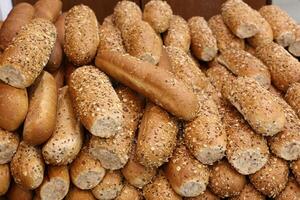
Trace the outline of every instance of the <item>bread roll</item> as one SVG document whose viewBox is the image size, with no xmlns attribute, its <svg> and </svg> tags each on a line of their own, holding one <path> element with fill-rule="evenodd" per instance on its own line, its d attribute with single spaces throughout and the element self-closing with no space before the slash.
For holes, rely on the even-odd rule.
<svg viewBox="0 0 300 200">
<path fill-rule="evenodd" d="M 268 6 L 263 6 L 259 11 L 260 13 L 268 22 L 270 24 L 273 31 L 275 41 L 280 45 L 284 47 L 288 46 L 294 42 L 296 38 L 295 35 L 296 21 L 289 16 L 288 13 L 283 10 L 278 6 L 274 5 L 266 5 Z"/>
<path fill-rule="evenodd" d="M 142 196 L 139 190 L 129 184 L 125 184 L 122 190 L 119 194 L 118 197 L 114 200 L 142 200 Z"/>
<path fill-rule="evenodd" d="M 57 90 L 64 86 L 64 77 L 65 73 L 64 70 L 65 72 L 65 67 L 61 66 L 63 67 L 61 67 L 57 70 L 56 71 L 51 73 L 55 80 L 56 84 L 56 86 Z"/>
<path fill-rule="evenodd" d="M 287 162 L 281 159 L 271 155 L 267 163 L 264 167 L 254 174 L 250 175 L 250 179 L 251 183 L 255 186 L 255 188 L 263 194 L 269 197 L 274 197 L 278 195 L 285 187 L 288 181 L 288 174 L 289 172 Z"/>
<path fill-rule="evenodd" d="M 64 45 L 65 35 L 65 18 L 67 13 L 65 12 L 61 14 L 56 21 L 55 24 L 56 29 L 57 33 L 57 38 L 59 42 L 62 46 Z"/>
<path fill-rule="evenodd" d="M 7 191 L 7 196 L 8 200 L 32 200 L 33 196 L 32 192 L 33 191 L 29 190 L 23 188 L 19 185 L 13 182 L 10 186 L 8 193 Z"/>
<path fill-rule="evenodd" d="M 221 198 L 232 197 L 239 195 L 242 191 L 244 187 L 246 184 L 246 177 L 238 173 L 226 160 L 223 160 L 216 163 L 215 163 L 211 169 L 211 174 L 209 182 L 209 186 L 212 192 L 214 193 Z"/>
<path fill-rule="evenodd" d="M 0 31 L 0 48 L 3 50 L 7 48 L 11 43 L 14 37 L 15 38 L 16 37 L 18 33 L 24 25 L 28 24 L 30 21 L 34 16 L 35 11 L 33 6 L 27 3 L 23 2 L 22 2 L 13 7 L 3 24 Z"/>
<path fill-rule="evenodd" d="M 96 198 L 95 198 L 90 190 L 81 190 L 75 187 L 74 187 L 70 189 L 66 198 L 64 199 L 69 200 L 96 200 Z"/>
<path fill-rule="evenodd" d="M 34 4 L 35 12 L 35 18 L 43 18 L 48 20 L 52 22 L 55 22 L 61 12 L 63 4 L 61 1 L 62 0 L 39 0 Z"/>
<path fill-rule="evenodd" d="M 87 64 L 91 62 L 94 58 L 96 54 L 97 49 L 99 42 L 98 26 L 98 22 L 94 12 L 88 6 L 82 5 L 77 5 L 72 7 L 67 13 L 65 20 L 65 34 L 64 51 L 69 60 L 74 64 L 79 66 Z"/>
<path fill-rule="evenodd" d="M 108 16 L 106 16 L 103 20 L 103 21 L 102 25 L 106 26 L 107 25 L 111 25 L 115 26 L 115 21 L 114 23 L 115 19 L 114 21 L 114 15 L 112 14 Z"/>
<path fill-rule="evenodd" d="M 10 173 L 9 164 L 0 164 L 0 184 L 1 182 L 0 187 L 0 196 L 4 195 L 8 190 L 9 189 L 10 181 Z"/>
<path fill-rule="evenodd" d="M 300 159 L 297 160 L 292 162 L 291 161 L 290 168 L 295 178 L 299 185 L 300 183 Z"/>
<path fill-rule="evenodd" d="M 300 83 L 296 82 L 297 83 L 293 83 L 288 89 L 285 95 L 285 99 L 290 106 L 294 109 L 298 116 L 299 118 L 300 116 Z"/>
<path fill-rule="evenodd" d="M 290 45 L 288 49 L 290 53 L 297 57 L 300 57 L 300 25 L 297 25 L 296 32 L 296 38 L 295 42 Z"/>
<path fill-rule="evenodd" d="M 185 198 L 185 200 L 220 200 L 220 198 L 218 197 L 207 189 L 207 191 L 206 189 L 203 193 L 196 197 L 193 197 Z"/>
<path fill-rule="evenodd" d="M 189 27 L 191 36 L 191 48 L 195 56 L 199 59 L 205 61 L 211 61 L 216 55 L 218 51 L 217 42 L 217 41 L 213 34 L 211 29 L 209 27 L 207 21 L 202 17 L 196 16 L 189 19 L 188 22 Z"/>
<path fill-rule="evenodd" d="M 136 129 L 138 128 L 139 121 L 142 115 L 143 109 L 143 100 L 138 95 L 128 88 L 123 86 L 116 87 L 116 92 L 121 102 L 124 114 L 124 122 L 121 128 L 120 134 L 118 134 L 114 137 L 110 138 L 102 138 L 94 136 L 90 139 L 89 151 L 93 157 L 98 159 L 101 163 L 104 168 L 114 170 L 122 168 L 127 163 L 131 149 L 132 143 L 134 139 Z"/>
<path fill-rule="evenodd" d="M 55 42 L 56 36 L 56 32 L 55 27 L 50 21 L 43 19 L 39 18 L 33 20 L 28 24 L 23 27 L 18 33 L 17 37 L 13 41 L 11 45 L 3 52 L 1 61 L 0 62 L 0 79 L 6 83 L 12 86 L 19 88 L 24 88 L 30 86 L 42 71 L 48 60 Z"/>
<path fill-rule="evenodd" d="M 128 55 L 123 55 L 113 52 L 106 52 L 96 57 L 96 66 L 117 80 L 147 97 L 154 102 L 176 116 L 183 119 L 190 120 L 194 118 L 198 110 L 198 103 L 196 97 L 191 90 L 186 87 L 184 83 L 175 78 L 175 77 L 172 73 L 148 63 Z"/>
<path fill-rule="evenodd" d="M 124 185 L 123 185 L 121 173 L 118 171 L 111 171 L 107 172 L 102 181 L 95 187 L 91 190 L 93 194 L 97 199 L 102 200 L 109 200 L 114 199 L 118 196 L 122 189 Z"/>
<path fill-rule="evenodd" d="M 229 200 L 264 200 L 266 199 L 264 195 L 263 195 L 258 191 L 256 190 L 252 184 L 248 183 L 241 192 L 238 196 L 234 197 L 233 197 Z"/>
<path fill-rule="evenodd" d="M 255 48 L 247 44 L 246 43 L 245 50 L 245 51 L 249 53 L 254 56 L 256 56 Z"/>
<path fill-rule="evenodd" d="M 13 155 L 16 153 L 19 143 L 19 136 L 15 133 L 3 130 L 4 129 L 0 129 L 0 165 L 8 163 L 12 160 Z"/>
<path fill-rule="evenodd" d="M 172 19 L 170 21 L 170 25 L 168 31 L 165 33 L 164 38 L 164 44 L 167 46 L 174 46 L 180 48 L 186 52 L 188 52 L 190 47 L 191 39 L 189 27 L 187 22 L 181 17 L 177 15 L 173 15 Z"/>
<path fill-rule="evenodd" d="M 300 198 L 300 187 L 298 183 L 291 177 L 290 177 L 288 182 L 285 188 L 275 199 L 278 200 L 296 200 Z"/>
<path fill-rule="evenodd" d="M 10 164 L 11 172 L 12 175 L 16 183 L 21 185 L 23 188 L 28 189 L 35 189 L 40 186 L 43 180 L 45 167 L 43 159 L 40 150 L 37 148 L 29 145 L 22 141 L 19 146 L 16 153 L 13 158 Z"/>
<path fill-rule="evenodd" d="M 50 72 L 53 72 L 57 70 L 60 66 L 62 62 L 63 58 L 63 52 L 62 47 L 59 41 L 58 37 L 57 37 L 53 48 L 47 64 L 45 68 L 47 70 Z"/>
<path fill-rule="evenodd" d="M 67 85 L 71 84 L 70 83 L 70 80 L 71 74 L 75 71 L 76 67 L 71 63 L 70 62 L 66 62 L 65 69 L 64 78 Z"/>
<path fill-rule="evenodd" d="M 166 31 L 169 27 L 170 25 L 170 21 L 173 15 L 173 12 L 170 6 L 167 2 L 168 1 L 162 1 L 150 0 L 144 7 L 143 16 L 143 20 L 149 23 L 154 30 L 158 33 L 162 33 Z"/>
<path fill-rule="evenodd" d="M 73 109 L 68 91 L 68 87 L 66 86 L 59 90 L 58 99 L 57 110 L 57 114 L 56 125 L 53 133 L 50 139 L 45 144 L 42 149 L 42 153 L 46 163 L 54 165 L 66 165 L 72 162 L 80 151 L 83 141 L 83 132 L 80 123 L 77 119 L 73 111 Z"/>
</svg>

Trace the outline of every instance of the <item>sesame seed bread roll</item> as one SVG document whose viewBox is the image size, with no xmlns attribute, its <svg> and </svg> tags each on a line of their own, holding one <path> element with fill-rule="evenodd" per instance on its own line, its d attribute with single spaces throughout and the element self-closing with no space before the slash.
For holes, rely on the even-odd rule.
<svg viewBox="0 0 300 200">
<path fill-rule="evenodd" d="M 43 19 L 39 18 L 33 20 L 28 24 L 23 27 L 19 32 L 17 36 L 9 47 L 5 49 L 2 55 L 2 58 L 0 62 L 0 79 L 6 83 L 12 86 L 19 88 L 24 88 L 30 86 L 42 71 L 48 60 L 55 42 L 56 36 L 56 32 L 55 27 L 50 21 Z"/>
<path fill-rule="evenodd" d="M 229 0 L 222 4 L 221 10 L 221 14 L 225 23 L 228 27 L 234 34 L 240 38 L 248 38 L 253 36 L 259 32 L 259 27 L 256 21 L 254 20 L 256 15 L 255 10 L 254 10 L 248 5 L 241 0 Z"/>
<path fill-rule="evenodd" d="M 300 25 L 297 25 L 296 30 L 296 38 L 295 42 L 290 45 L 288 49 L 290 53 L 294 55 L 296 57 L 300 57 Z"/>
<path fill-rule="evenodd" d="M 182 197 L 178 195 L 175 193 L 167 179 L 163 173 L 164 172 L 160 172 L 151 183 L 147 184 L 143 189 L 143 194 L 145 199 L 148 200 L 182 200 Z"/>
<path fill-rule="evenodd" d="M 255 131 L 260 134 L 266 136 L 272 136 L 283 130 L 286 122 L 284 111 L 281 105 L 275 100 L 270 92 L 264 88 L 256 81 L 250 78 L 246 77 L 238 77 L 232 81 L 226 83 L 223 88 L 222 93 L 225 98 L 229 100 L 234 107 L 243 115 L 246 120 Z"/>
<path fill-rule="evenodd" d="M 115 199 L 118 200 L 142 200 L 142 196 L 139 190 L 127 183 L 128 184 L 125 184 L 122 190 L 119 194 L 117 198 Z"/>
<path fill-rule="evenodd" d="M 217 61 L 228 68 L 232 73 L 238 76 L 243 76 L 247 77 L 252 78 L 257 81 L 260 85 L 267 89 L 270 87 L 271 83 L 271 78 L 270 73 L 267 67 L 258 59 L 254 56 L 247 52 L 243 50 L 235 49 L 231 48 L 222 52 L 220 56 L 218 56 Z"/>
<path fill-rule="evenodd" d="M 290 177 L 288 182 L 285 188 L 275 199 L 278 200 L 296 200 L 300 198 L 300 188 L 299 184 L 295 181 L 293 177 Z"/>
<path fill-rule="evenodd" d="M 207 188 L 203 193 L 196 197 L 191 197 L 183 198 L 186 200 L 220 200 L 220 198 L 218 197 L 210 191 Z"/>
<path fill-rule="evenodd" d="M 250 175 L 250 179 L 251 183 L 255 186 L 255 188 L 263 194 L 269 197 L 274 197 L 278 195 L 285 187 L 288 181 L 288 175 L 289 171 L 287 162 L 281 159 L 271 155 L 267 163 L 264 167 L 254 174 Z"/>
<path fill-rule="evenodd" d="M 39 145 L 47 141 L 51 136 L 54 130 L 56 121 L 57 94 L 57 89 L 55 80 L 52 75 L 45 71 L 36 79 L 36 80 L 33 84 L 30 89 L 29 96 L 29 107 L 27 115 L 24 123 L 23 136 L 23 140 L 29 144 L 34 145 Z"/>
<path fill-rule="evenodd" d="M 164 44 L 167 46 L 174 46 L 180 48 L 186 52 L 188 52 L 190 47 L 191 41 L 191 37 L 189 27 L 187 21 L 185 21 L 182 17 L 177 15 L 173 15 L 172 20 L 171 18 L 169 28 L 167 31 L 164 35 Z"/>
<path fill-rule="evenodd" d="M 55 79 L 57 91 L 60 87 L 61 89 L 64 85 L 64 79 L 65 67 L 63 66 L 61 67 L 57 70 L 56 71 L 51 73 L 54 79 Z"/>
<path fill-rule="evenodd" d="M 296 21 L 289 16 L 288 13 L 283 10 L 279 7 L 275 5 L 266 5 L 268 6 L 263 6 L 259 11 L 260 14 L 267 20 L 271 27 L 273 32 L 275 41 L 280 45 L 284 47 L 286 47 L 293 43 L 295 41 L 296 37 L 295 35 Z"/>
<path fill-rule="evenodd" d="M 300 159 L 297 160 L 292 162 L 291 161 L 290 168 L 292 172 L 295 177 L 295 178 L 299 185 L 300 183 Z"/>
<path fill-rule="evenodd" d="M 170 72 L 160 67 L 155 66 L 147 62 L 142 61 L 129 55 L 124 55 L 114 52 L 106 52 L 97 56 L 96 61 L 96 66 L 109 75 L 125 85 L 149 98 L 151 101 L 165 109 L 177 117 L 187 120 L 191 120 L 196 116 L 198 109 L 198 102 L 195 95 L 183 82 L 179 80 Z"/>
<path fill-rule="evenodd" d="M 67 14 L 66 12 L 65 12 L 61 14 L 56 21 L 55 24 L 56 29 L 57 33 L 57 37 L 59 42 L 62 46 L 64 45 L 65 35 L 65 18 Z"/>
<path fill-rule="evenodd" d="M 244 40 L 235 36 L 229 29 L 225 24 L 221 15 L 215 15 L 208 20 L 208 25 L 217 41 L 217 45 L 218 49 L 220 49 L 221 52 L 228 49 L 232 48 L 237 49 L 244 49 L 245 44 Z"/>
<path fill-rule="evenodd" d="M 38 188 L 37 192 L 39 197 L 43 200 L 62 200 L 67 194 L 69 190 L 70 182 L 69 172 L 67 166 L 48 166 L 47 176 L 44 180 L 40 187 Z"/>
<path fill-rule="evenodd" d="M 150 168 L 153 167 L 158 167 L 169 160 L 172 155 L 174 149 L 176 145 L 178 126 L 176 119 L 174 118 L 161 108 L 149 102 L 146 107 L 139 128 L 138 136 L 137 141 L 136 152 L 137 160 L 143 165 Z"/>
<path fill-rule="evenodd" d="M 16 153 L 19 143 L 19 138 L 18 134 L 0 129 L 0 165 L 3 164 L 9 163 L 12 159 L 13 155 Z"/>
<path fill-rule="evenodd" d="M 167 2 L 168 1 L 163 1 L 151 0 L 145 5 L 143 13 L 143 20 L 149 23 L 154 30 L 158 33 L 162 33 L 166 31 L 169 27 L 171 18 L 172 18 L 173 14 L 173 12 L 170 6 Z"/>
<path fill-rule="evenodd" d="M 51 137 L 44 145 L 42 149 L 42 153 L 46 163 L 54 165 L 66 165 L 72 162 L 75 158 L 79 152 L 82 146 L 83 140 L 83 131 L 80 124 L 75 115 L 73 109 L 67 86 L 65 86 L 58 91 L 57 116 L 56 121 L 56 125 L 53 133 Z"/>
<path fill-rule="evenodd" d="M 69 86 L 69 90 L 70 94 L 76 114 L 80 117 L 81 122 L 90 133 L 96 136 L 108 138 L 109 137 L 119 134 L 121 128 L 123 124 L 123 116 L 122 105 L 117 95 L 112 86 L 108 76 L 95 67 L 93 66 L 84 66 L 79 68 L 78 68 L 71 74 Z"/>
<path fill-rule="evenodd" d="M 6 195 L 7 195 L 8 200 L 32 200 L 33 196 L 32 192 L 33 191 L 29 190 L 23 188 L 19 185 L 14 182 L 12 182 L 12 184 L 10 186 L 9 190 Z"/>
<path fill-rule="evenodd" d="M 209 27 L 207 21 L 202 17 L 196 16 L 189 19 L 188 22 L 191 38 L 191 48 L 195 56 L 199 59 L 205 61 L 211 61 L 216 55 L 218 51 L 217 43 L 216 39 L 213 34 L 211 29 Z"/>
<path fill-rule="evenodd" d="M 262 195 L 259 191 L 258 192 L 252 184 L 248 183 L 243 189 L 238 196 L 230 198 L 230 200 L 264 200 L 266 199 L 264 195 Z"/>
<path fill-rule="evenodd" d="M 246 184 L 246 178 L 245 176 L 238 173 L 225 159 L 214 164 L 211 169 L 209 184 L 211 191 L 221 198 L 232 197 L 239 195 L 242 191 L 244 187 Z"/>
<path fill-rule="evenodd" d="M 91 190 L 93 194 L 97 199 L 102 200 L 110 200 L 114 199 L 118 196 L 122 189 L 124 185 L 122 181 L 122 176 L 120 172 L 118 171 L 110 171 L 108 172 L 107 172 L 102 181 L 95 187 Z"/>
<path fill-rule="evenodd" d="M 64 51 L 69 61 L 78 66 L 84 65 L 90 63 L 94 58 L 96 54 L 98 45 L 99 43 L 98 22 L 94 12 L 88 6 L 82 5 L 76 5 L 71 8 L 67 13 L 65 20 L 65 34 Z"/>
<path fill-rule="evenodd" d="M 33 6 L 28 3 L 22 2 L 13 7 L 0 29 L 0 48 L 3 50 L 7 48 L 11 43 L 14 37 L 15 38 L 16 37 L 18 33 L 24 25 L 28 24 L 33 17 L 34 17 L 34 13 L 35 11 Z"/>
<path fill-rule="evenodd" d="M 43 18 L 48 20 L 52 22 L 55 22 L 59 15 L 60 15 L 62 8 L 63 5 L 61 0 L 39 0 L 34 4 L 35 12 L 35 18 Z"/>
<path fill-rule="evenodd" d="M 201 163 L 192 156 L 188 150 L 184 145 L 179 145 L 175 150 L 172 157 L 166 166 L 165 170 L 165 174 L 170 184 L 176 193 L 184 197 L 194 197 L 199 195 L 205 191 L 208 184 L 209 178 L 209 170 L 207 166 Z"/>
<path fill-rule="evenodd" d="M 21 185 L 23 188 L 33 190 L 31 189 L 35 189 L 40 186 L 43 180 L 44 176 L 45 166 L 40 149 L 37 148 L 29 145 L 22 141 L 19 146 L 16 153 L 13 158 L 10 164 L 11 173 L 16 183 Z"/>
<path fill-rule="evenodd" d="M 90 190 L 81 190 L 75 187 L 73 187 L 69 190 L 68 194 L 65 199 L 68 200 L 96 200 L 96 198 L 95 198 Z"/>
<path fill-rule="evenodd" d="M 10 179 L 10 171 L 9 164 L 0 164 L 0 184 L 1 182 L 0 187 L 0 196 L 4 195 L 8 190 L 9 189 L 10 181 L 11 177 Z"/>
<path fill-rule="evenodd" d="M 285 99 L 289 105 L 293 108 L 299 117 L 300 117 L 300 83 L 294 82 L 296 83 L 291 84 L 287 91 L 285 95 Z"/>
</svg>

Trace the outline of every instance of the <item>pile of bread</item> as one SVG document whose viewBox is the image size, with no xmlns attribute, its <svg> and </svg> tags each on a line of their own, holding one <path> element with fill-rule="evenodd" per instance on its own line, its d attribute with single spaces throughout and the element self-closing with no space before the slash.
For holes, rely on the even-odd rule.
<svg viewBox="0 0 300 200">
<path fill-rule="evenodd" d="M 10 200 L 89 200 L 93 199 L 108 200 L 112 199 L 123 200 L 215 200 L 225 198 L 236 200 L 262 200 L 268 198 L 279 200 L 300 200 L 300 82 L 300 64 L 296 57 L 300 55 L 300 27 L 285 11 L 274 5 L 263 6 L 259 11 L 254 10 L 241 0 L 228 0 L 222 5 L 221 13 L 207 20 L 198 16 L 186 20 L 174 14 L 166 1 L 153 0 L 147 3 L 143 11 L 132 1 L 121 1 L 117 3 L 112 14 L 99 23 L 92 9 L 84 5 L 76 5 L 65 13 L 61 13 L 62 5 L 61 0 L 39 0 L 35 5 L 21 3 L 15 6 L 2 26 L 0 32 L 0 46 L 2 50 L 0 64 L 0 195 Z"/>
</svg>

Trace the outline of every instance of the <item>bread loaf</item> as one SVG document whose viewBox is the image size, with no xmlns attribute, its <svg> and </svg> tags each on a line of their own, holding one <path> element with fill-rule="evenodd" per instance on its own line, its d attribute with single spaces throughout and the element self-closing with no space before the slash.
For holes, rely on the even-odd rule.
<svg viewBox="0 0 300 200">
<path fill-rule="evenodd" d="M 74 187 L 70 189 L 66 198 L 64 199 L 69 200 L 96 200 L 96 198 L 95 198 L 90 190 L 81 190 L 75 187 Z"/>
<path fill-rule="evenodd" d="M 29 190 L 23 188 L 19 185 L 14 182 L 10 185 L 9 191 L 7 193 L 7 198 L 10 200 L 32 200 L 33 196 L 32 192 L 33 191 Z"/>
<path fill-rule="evenodd" d="M 300 25 L 297 25 L 296 32 L 296 38 L 295 42 L 290 45 L 288 49 L 290 53 L 297 57 L 300 57 Z"/>
<path fill-rule="evenodd" d="M 35 18 L 43 18 L 48 20 L 54 23 L 60 14 L 62 9 L 63 3 L 62 4 L 61 0 L 39 0 L 34 4 L 35 12 Z"/>
<path fill-rule="evenodd" d="M 53 72 L 57 70 L 60 66 L 62 62 L 63 58 L 63 52 L 61 44 L 59 42 L 58 37 L 57 37 L 53 48 L 47 64 L 45 68 L 47 70 L 50 72 Z"/>
<path fill-rule="evenodd" d="M 118 200 L 142 200 L 142 196 L 139 190 L 127 183 L 128 184 L 125 184 L 122 190 L 119 194 L 117 198 L 115 199 Z"/>
<path fill-rule="evenodd" d="M 218 197 L 210 191 L 208 189 L 203 192 L 203 193 L 196 197 L 185 198 L 185 200 L 220 200 L 220 198 Z"/>
<path fill-rule="evenodd" d="M 65 12 L 61 14 L 56 21 L 55 24 L 56 29 L 57 33 L 57 37 L 59 42 L 62 46 L 63 48 L 65 37 L 65 18 L 67 13 Z"/>
<path fill-rule="evenodd" d="M 3 130 L 4 129 L 0 129 L 0 165 L 8 163 L 12 160 L 13 155 L 16 153 L 19 143 L 19 136 L 15 133 Z"/>
<path fill-rule="evenodd" d="M 264 195 L 262 195 L 259 191 L 258 192 L 252 184 L 248 183 L 244 188 L 239 195 L 230 199 L 231 200 L 264 200 L 266 199 Z"/>
<path fill-rule="evenodd" d="M 10 184 L 10 173 L 9 164 L 0 164 L 0 184 L 1 182 L 0 187 L 0 196 L 2 196 L 8 191 Z"/>
<path fill-rule="evenodd" d="M 285 188 L 275 199 L 278 200 L 288 200 L 286 199 L 292 200 L 296 200 L 300 198 L 300 187 L 298 183 L 293 179 L 295 178 L 290 177 L 288 182 Z"/>
<path fill-rule="evenodd" d="M 288 89 L 285 95 L 285 99 L 289 104 L 295 111 L 300 118 L 300 83 L 295 82 L 297 83 L 292 84 Z"/>
</svg>

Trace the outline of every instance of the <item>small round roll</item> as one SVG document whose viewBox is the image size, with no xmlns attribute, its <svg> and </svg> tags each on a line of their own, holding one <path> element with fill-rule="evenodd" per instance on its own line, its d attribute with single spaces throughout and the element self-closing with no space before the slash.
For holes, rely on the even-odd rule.
<svg viewBox="0 0 300 200">
<path fill-rule="evenodd" d="M 290 177 L 288 182 L 285 188 L 275 199 L 278 200 L 296 200 L 300 198 L 300 187 L 298 183 L 297 183 L 293 177 Z"/>
<path fill-rule="evenodd" d="M 290 168 L 295 178 L 299 185 L 300 183 L 300 159 L 297 160 L 292 162 L 291 161 Z"/>
<path fill-rule="evenodd" d="M 252 184 L 248 183 L 241 192 L 238 196 L 230 198 L 230 200 L 264 200 L 266 199 L 264 195 L 262 195 L 259 191 L 258 192 Z"/>
<path fill-rule="evenodd" d="M 271 155 L 266 165 L 260 170 L 254 174 L 250 175 L 250 179 L 251 183 L 255 186 L 255 188 L 263 194 L 269 197 L 274 197 L 278 195 L 285 187 L 288 181 L 288 175 L 289 171 L 287 162 L 281 159 Z"/>
<path fill-rule="evenodd" d="M 28 190 L 23 188 L 19 185 L 14 182 L 10 185 L 10 186 L 9 190 L 6 195 L 8 199 L 9 200 L 32 200 L 33 197 L 32 190 Z"/>
<path fill-rule="evenodd" d="M 0 164 L 5 164 L 10 162 L 13 156 L 16 152 L 19 144 L 19 138 L 18 134 L 0 129 Z"/>
<path fill-rule="evenodd" d="M 62 46 L 64 45 L 65 35 L 65 18 L 67 13 L 65 12 L 61 14 L 56 21 L 55 24 L 56 29 L 57 33 L 57 37 L 59 42 Z"/>
<path fill-rule="evenodd" d="M 170 20 L 170 24 L 169 28 L 165 34 L 164 37 L 164 44 L 167 46 L 172 46 L 180 48 L 186 52 L 188 52 L 190 47 L 191 41 L 191 39 L 189 27 L 187 22 L 181 17 L 177 15 L 173 15 L 172 19 Z"/>
<path fill-rule="evenodd" d="M 118 171 L 108 171 L 101 182 L 91 190 L 93 194 L 97 199 L 102 200 L 111 200 L 116 198 L 119 194 L 124 186 L 122 180 L 122 176 L 120 172 Z"/>
<path fill-rule="evenodd" d="M 65 199 L 68 200 L 96 200 L 96 198 L 95 198 L 90 190 L 81 190 L 75 187 L 73 187 L 69 190 L 68 194 Z"/>
<path fill-rule="evenodd" d="M 186 197 L 195 197 L 199 195 L 205 191 L 208 184 L 209 178 L 209 170 L 207 166 L 202 164 L 192 156 L 186 147 L 182 144 L 176 148 L 174 152 L 172 157 L 166 166 L 165 170 L 165 174 L 175 192 L 181 196 Z"/>
<path fill-rule="evenodd" d="M 259 11 L 260 14 L 267 20 L 271 27 L 273 31 L 275 41 L 280 45 L 284 47 L 288 46 L 294 42 L 296 38 L 295 33 L 295 29 L 297 24 L 295 20 L 290 17 L 287 12 L 286 12 L 276 5 L 266 5 L 268 6 L 263 6 Z"/>
<path fill-rule="evenodd" d="M 163 1 L 151 0 L 144 6 L 143 15 L 143 20 L 149 23 L 152 27 L 157 33 L 162 33 L 166 31 L 169 27 L 171 18 L 172 18 L 173 14 L 173 12 L 170 6 L 167 2 L 168 1 Z"/>
<path fill-rule="evenodd" d="M 70 9 L 67 13 L 65 20 L 65 34 L 64 51 L 69 60 L 74 64 L 79 66 L 87 64 L 91 62 L 94 58 L 96 54 L 98 45 L 99 43 L 98 22 L 94 12 L 88 6 L 82 5 L 76 5 Z"/>
<path fill-rule="evenodd" d="M 214 193 L 221 198 L 232 197 L 239 195 L 242 191 L 244 187 L 246 184 L 246 178 L 245 176 L 238 173 L 225 159 L 214 164 L 211 169 L 211 174 L 209 182 L 209 186 L 212 192 Z"/>
<path fill-rule="evenodd" d="M 220 200 L 220 198 L 211 192 L 211 191 L 207 189 L 207 191 L 206 189 L 203 193 L 196 197 L 190 197 L 184 199 L 186 200 Z"/>
<path fill-rule="evenodd" d="M 218 51 L 217 42 L 217 41 L 213 34 L 211 29 L 209 27 L 207 21 L 202 17 L 196 16 L 189 19 L 188 22 L 191 38 L 191 48 L 194 54 L 197 58 L 202 60 L 205 61 L 211 61 L 216 55 Z"/>
<path fill-rule="evenodd" d="M 48 20 L 52 22 L 55 22 L 61 12 L 63 4 L 61 0 L 39 0 L 34 4 L 35 12 L 35 18 L 43 18 Z"/>
<path fill-rule="evenodd" d="M 285 95 L 285 99 L 290 106 L 294 109 L 298 116 L 299 118 L 300 116 L 300 83 L 296 82 L 297 83 L 293 83 L 288 89 Z"/>
<path fill-rule="evenodd" d="M 71 75 L 69 85 L 69 90 L 71 98 L 73 103 L 74 109 L 82 124 L 88 129 L 90 133 L 96 136 L 103 137 L 107 138 L 115 135 L 120 133 L 121 128 L 123 124 L 123 116 L 122 105 L 117 95 L 112 86 L 108 76 L 95 67 L 93 66 L 84 66 L 76 69 Z"/>
<path fill-rule="evenodd" d="M 12 175 L 16 183 L 21 185 L 23 188 L 28 189 L 34 189 L 38 188 L 41 184 L 44 178 L 44 175 L 45 167 L 41 152 L 38 148 L 31 146 L 22 141 L 19 146 L 16 153 L 13 158 L 10 164 L 11 172 Z"/>
<path fill-rule="evenodd" d="M 244 49 L 245 45 L 245 44 L 244 40 L 235 36 L 229 29 L 225 24 L 221 15 L 215 15 L 208 20 L 208 25 L 217 41 L 217 45 L 221 52 L 232 48 L 237 49 Z"/>
<path fill-rule="evenodd" d="M 296 38 L 295 42 L 294 42 L 290 45 L 288 49 L 290 53 L 297 57 L 300 57 L 300 25 L 297 25 L 296 32 Z"/>
<path fill-rule="evenodd" d="M 114 200 L 142 200 L 142 196 L 139 190 L 127 183 L 128 184 L 125 184 L 122 190 L 119 194 L 118 197 Z"/>
<path fill-rule="evenodd" d="M 104 169 L 99 161 L 92 158 L 88 151 L 87 147 L 83 147 L 80 152 L 72 163 L 70 169 L 70 173 L 71 179 L 73 184 L 80 189 L 85 190 L 91 189 L 95 187 L 103 178 L 105 174 L 105 169 Z"/>
<path fill-rule="evenodd" d="M 10 175 L 10 171 L 9 164 L 0 164 L 0 196 L 4 195 L 8 191 L 10 184 L 10 179 L 11 181 Z"/>
</svg>

